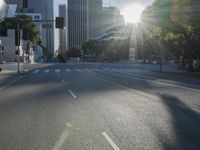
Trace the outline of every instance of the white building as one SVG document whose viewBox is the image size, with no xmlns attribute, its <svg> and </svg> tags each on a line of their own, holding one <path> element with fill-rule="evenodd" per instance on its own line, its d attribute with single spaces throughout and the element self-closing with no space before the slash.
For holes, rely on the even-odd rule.
<svg viewBox="0 0 200 150">
<path fill-rule="evenodd" d="M 6 16 L 7 16 L 8 6 L 4 1 L 5 0 L 0 0 L 0 19 L 1 19 Z"/>
<path fill-rule="evenodd" d="M 15 38 L 15 30 L 10 29 L 10 30 L 7 31 L 7 36 L 5 37 L 1 37 L 2 45 L 4 48 L 4 50 L 2 56 L 3 60 L 5 60 L 7 62 L 12 62 L 16 61 L 17 57 L 16 58 L 16 53 Z M 22 46 L 23 44 L 24 46 L 25 40 L 24 42 L 21 38 L 20 43 L 20 48 L 19 46 L 21 57 L 23 53 Z M 19 36 L 22 37 L 22 36 L 23 35 Z M 21 33 L 22 35 L 22 32 Z"/>
</svg>

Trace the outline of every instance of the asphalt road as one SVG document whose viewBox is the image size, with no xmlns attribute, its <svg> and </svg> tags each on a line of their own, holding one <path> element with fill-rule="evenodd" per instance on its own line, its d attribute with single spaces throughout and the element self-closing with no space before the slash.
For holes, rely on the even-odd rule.
<svg viewBox="0 0 200 150">
<path fill-rule="evenodd" d="M 84 64 L 63 64 L 39 65 L 30 68 L 26 74 L 20 75 L 0 77 L 0 150 L 114 150 L 141 150 L 139 149 L 156 150 L 174 149 L 181 150 L 200 150 L 200 81 L 196 78 L 188 78 L 191 76 L 180 74 L 160 74 L 156 72 L 149 72 L 141 69 L 102 64 Z"/>
</svg>

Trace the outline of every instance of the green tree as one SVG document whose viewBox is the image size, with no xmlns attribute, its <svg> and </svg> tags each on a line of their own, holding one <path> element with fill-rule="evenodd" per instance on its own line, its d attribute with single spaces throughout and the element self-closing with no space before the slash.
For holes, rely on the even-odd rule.
<svg viewBox="0 0 200 150">
<path fill-rule="evenodd" d="M 84 54 L 88 55 L 91 54 L 96 54 L 97 50 L 98 50 L 97 41 L 98 40 L 93 39 L 89 39 L 89 40 L 83 43 L 82 48 L 84 50 Z"/>
<path fill-rule="evenodd" d="M 76 46 L 72 47 L 69 53 L 70 57 L 75 57 L 73 58 L 77 57 L 81 57 L 81 47 L 79 46 Z"/>
<path fill-rule="evenodd" d="M 156 41 L 158 41 L 157 44 L 161 49 L 161 51 L 163 51 L 162 47 L 172 52 L 176 55 L 182 56 L 183 60 L 181 66 L 185 66 L 184 60 L 187 59 L 189 60 L 188 70 L 192 72 L 192 60 L 194 57 L 194 55 L 199 55 L 199 48 L 200 38 L 199 34 L 200 30 L 200 26 L 199 22 L 195 19 L 190 18 L 194 15 L 190 14 L 192 16 L 186 16 L 188 15 L 185 10 L 185 6 L 189 7 L 191 2 L 187 0 L 176 1 L 168 0 L 156 0 L 153 4 L 153 5 L 149 7 L 143 12 L 142 19 L 143 22 L 146 26 L 147 27 L 151 29 L 151 33 Z M 191 19 L 186 19 L 189 18 Z"/>
<path fill-rule="evenodd" d="M 23 39 L 25 40 L 29 40 L 34 44 L 38 43 L 38 42 L 40 39 L 40 35 L 38 31 L 37 27 L 30 17 L 26 15 L 20 15 L 19 18 L 19 22 L 20 28 L 23 32 Z M 7 31 L 7 29 L 17 29 L 17 17 L 14 17 L 10 18 L 4 18 L 0 23 L 0 24 L 1 30 L 0 28 L 1 35 L 5 35 Z"/>
<path fill-rule="evenodd" d="M 57 57 L 61 63 L 66 63 L 69 58 L 69 53 L 67 52 L 60 52 L 57 56 Z"/>
</svg>

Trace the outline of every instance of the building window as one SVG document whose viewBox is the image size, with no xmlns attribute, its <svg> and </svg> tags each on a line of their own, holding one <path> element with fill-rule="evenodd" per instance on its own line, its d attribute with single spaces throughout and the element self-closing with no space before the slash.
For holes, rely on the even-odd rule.
<svg viewBox="0 0 200 150">
<path fill-rule="evenodd" d="M 41 19 L 39 15 L 35 15 L 34 18 L 34 20 L 40 20 Z"/>
</svg>

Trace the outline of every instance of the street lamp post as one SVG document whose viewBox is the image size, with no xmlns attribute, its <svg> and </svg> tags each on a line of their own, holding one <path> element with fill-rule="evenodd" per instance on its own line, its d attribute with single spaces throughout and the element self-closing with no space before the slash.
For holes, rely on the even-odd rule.
<svg viewBox="0 0 200 150">
<path fill-rule="evenodd" d="M 2 57 L 3 50 L 2 47 L 2 42 L 0 38 L 0 58 L 1 62 L 3 62 Z"/>
<path fill-rule="evenodd" d="M 134 24 L 133 24 L 131 28 L 132 28 L 131 32 L 132 30 L 130 37 L 131 35 L 130 39 L 130 43 L 129 56 L 129 60 L 133 62 L 136 62 L 137 48 L 137 27 L 136 26 L 138 25 Z"/>
<path fill-rule="evenodd" d="M 16 43 L 17 47 L 18 54 L 17 59 L 17 72 L 20 73 L 20 31 L 19 16 L 19 10 L 20 0 L 18 0 L 18 4 L 17 9 L 18 7 L 17 12 L 17 36 L 16 34 L 17 38 L 17 45 Z"/>
</svg>

